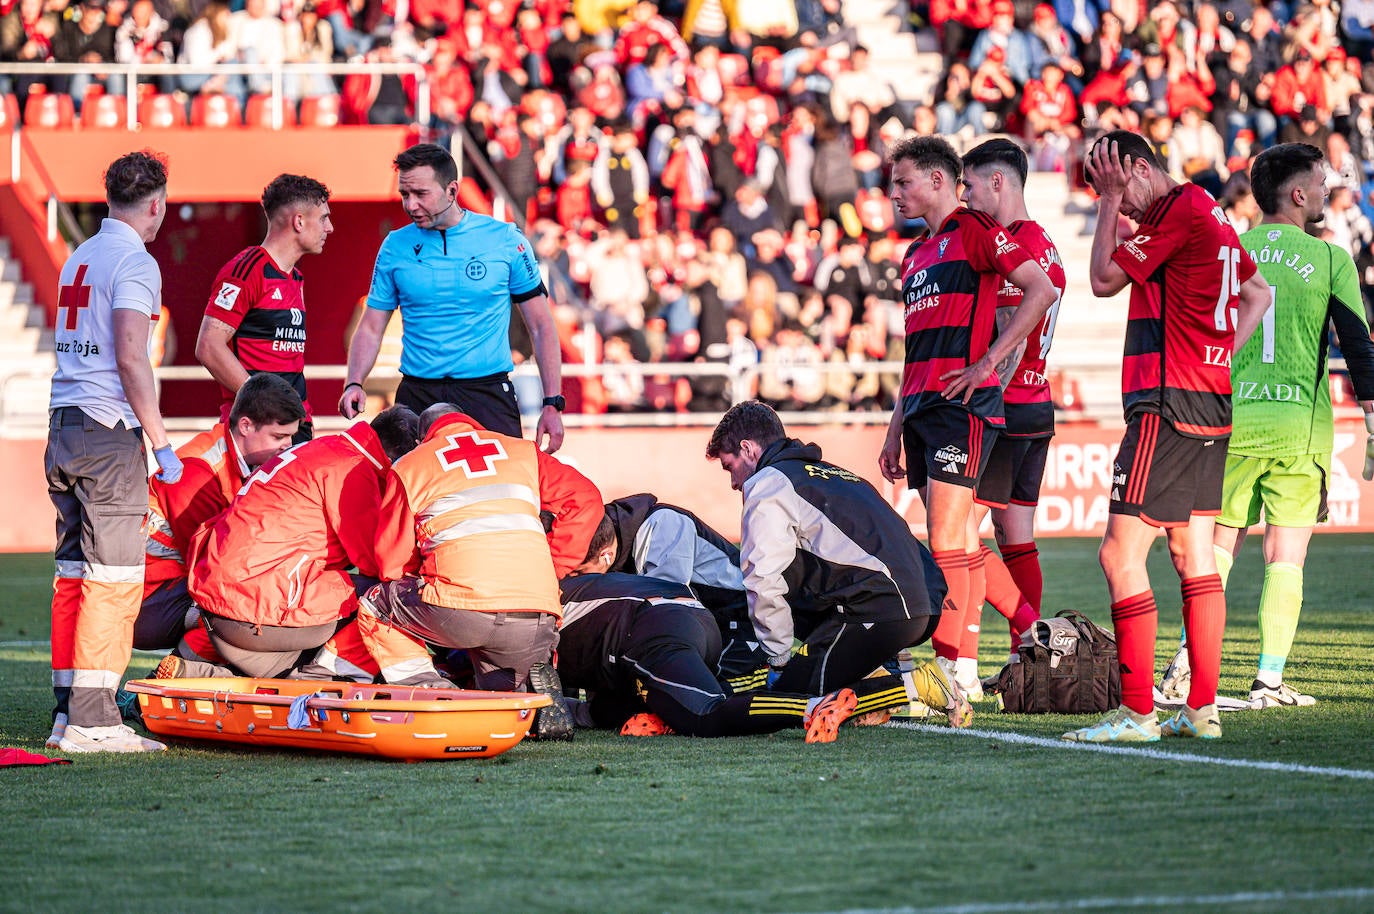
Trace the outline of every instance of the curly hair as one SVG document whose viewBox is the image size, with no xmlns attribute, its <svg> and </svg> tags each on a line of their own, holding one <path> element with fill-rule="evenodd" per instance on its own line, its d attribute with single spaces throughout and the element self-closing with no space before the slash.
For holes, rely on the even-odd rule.
<svg viewBox="0 0 1374 914">
<path fill-rule="evenodd" d="M 784 426 L 774 410 L 763 402 L 756 400 L 748 400 L 735 405 L 726 412 L 714 430 L 706 450 L 707 459 L 716 459 L 722 454 L 733 455 L 739 453 L 741 441 L 751 440 L 763 448 L 786 437 Z"/>
<path fill-rule="evenodd" d="M 168 159 L 166 155 L 147 149 L 141 151 L 129 153 L 115 160 L 106 170 L 103 176 L 106 191 L 107 201 L 111 207 L 126 207 L 136 204 L 166 188 L 168 177 Z"/>
<path fill-rule="evenodd" d="M 909 160 L 915 168 L 922 171 L 942 170 L 952 179 L 957 180 L 962 176 L 962 161 L 948 141 L 938 136 L 914 136 L 899 141 L 891 149 L 889 160 L 893 165 L 902 160 Z"/>
</svg>

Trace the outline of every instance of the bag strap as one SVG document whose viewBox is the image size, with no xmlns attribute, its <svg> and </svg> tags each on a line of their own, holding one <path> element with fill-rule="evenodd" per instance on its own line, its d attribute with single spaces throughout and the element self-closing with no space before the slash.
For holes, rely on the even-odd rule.
<svg viewBox="0 0 1374 914">
<path fill-rule="evenodd" d="M 1115 638 L 1079 611 L 1068 609 L 1056 612 L 1056 617 L 1068 619 L 1080 633 L 1080 642 L 1084 637 L 1098 644 L 1110 642 L 1115 644 Z"/>
</svg>

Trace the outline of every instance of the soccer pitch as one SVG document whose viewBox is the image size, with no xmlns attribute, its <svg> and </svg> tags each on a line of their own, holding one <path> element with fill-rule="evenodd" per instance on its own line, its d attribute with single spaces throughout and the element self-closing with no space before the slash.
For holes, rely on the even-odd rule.
<svg viewBox="0 0 1374 914">
<path fill-rule="evenodd" d="M 1316 536 L 1307 567 L 1307 598 L 1287 678 L 1320 700 L 1314 708 L 1225 714 L 1225 739 L 1204 743 L 1180 740 L 1103 751 L 1057 743 L 1059 733 L 1092 718 L 1002 715 L 982 702 L 971 733 L 914 727 L 844 728 L 835 744 L 808 746 L 798 730 L 767 737 L 700 740 L 672 737 L 638 740 L 582 731 L 573 744 L 524 743 L 498 759 L 418 764 L 182 744 L 156 756 L 75 757 L 75 764 L 1 771 L 6 852 L 0 856 L 0 911 L 412 911 L 844 911 L 991 914 L 1028 911 L 1325 912 L 1374 910 L 1374 698 L 1369 665 L 1374 652 L 1374 536 Z M 0 745 L 42 751 L 51 701 L 46 646 L 51 557 L 0 556 Z M 1107 599 L 1092 540 L 1043 540 L 1047 611 L 1076 607 L 1107 623 Z M 1249 687 L 1259 642 L 1254 613 L 1262 571 L 1256 540 L 1232 572 L 1222 693 L 1241 696 Z M 1161 539 L 1149 558 L 1161 608 L 1160 667 L 1171 657 L 1178 629 L 1179 590 Z M 982 673 L 991 673 L 1008 648 L 1005 624 L 989 609 L 984 614 Z M 143 675 L 156 659 L 136 654 L 130 673 Z"/>
</svg>

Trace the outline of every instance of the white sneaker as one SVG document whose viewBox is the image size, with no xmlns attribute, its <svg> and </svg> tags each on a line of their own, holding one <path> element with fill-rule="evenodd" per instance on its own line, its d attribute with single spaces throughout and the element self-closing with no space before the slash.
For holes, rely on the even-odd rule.
<svg viewBox="0 0 1374 914">
<path fill-rule="evenodd" d="M 1259 710 L 1277 707 L 1305 707 L 1314 705 L 1316 701 L 1315 697 L 1299 693 L 1284 681 L 1274 688 L 1257 679 L 1252 682 L 1248 705 L 1251 710 Z"/>
<path fill-rule="evenodd" d="M 1178 701 L 1186 699 L 1190 690 L 1191 672 L 1186 644 L 1180 646 L 1174 657 L 1166 668 L 1161 679 L 1159 688 L 1166 700 Z"/>
<path fill-rule="evenodd" d="M 72 753 L 86 753 L 109 752 L 129 753 L 167 751 L 167 745 L 154 740 L 143 738 L 126 725 L 99 727 L 85 727 L 69 724 L 57 747 L 62 751 Z"/>
<path fill-rule="evenodd" d="M 971 702 L 979 702 L 984 700 L 984 690 L 981 680 L 975 676 L 975 677 L 968 681 L 962 679 L 956 680 L 959 687 L 964 693 L 965 697 Z"/>
<path fill-rule="evenodd" d="M 45 743 L 45 748 L 52 749 L 57 749 L 67 730 L 68 724 L 68 714 L 59 711 L 55 716 L 51 733 Z"/>
</svg>

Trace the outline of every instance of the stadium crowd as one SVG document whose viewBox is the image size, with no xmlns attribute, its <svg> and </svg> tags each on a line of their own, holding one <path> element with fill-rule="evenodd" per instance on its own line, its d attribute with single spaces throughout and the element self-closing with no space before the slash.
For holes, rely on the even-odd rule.
<svg viewBox="0 0 1374 914">
<path fill-rule="evenodd" d="M 1374 7 L 1368 0 L 1310 3 L 1195 2 L 944 0 L 911 6 L 906 27 L 932 31 L 947 64 L 930 99 L 907 100 L 873 65 L 837 0 L 801 0 L 745 5 L 713 0 L 658 6 L 648 0 L 507 2 L 220 0 L 13 0 L 0 4 L 0 61 L 92 63 L 90 74 L 13 76 L 10 92 L 70 92 L 78 111 L 103 62 L 259 63 L 352 61 L 415 62 L 427 71 L 433 137 L 473 144 L 490 160 L 543 258 L 569 281 L 558 317 L 565 360 L 615 364 L 690 361 L 766 366 L 749 392 L 782 409 L 890 409 L 894 379 L 862 368 L 865 363 L 903 358 L 894 241 L 919 225 L 898 223 L 887 196 L 886 150 L 907 133 L 947 135 L 962 149 L 990 131 L 1021 137 L 1036 169 L 1062 171 L 1079 191 L 1084 145 L 1105 129 L 1136 129 L 1148 137 L 1175 179 L 1196 181 L 1218 197 L 1240 231 L 1258 218 L 1245 173 L 1252 154 L 1279 141 L 1308 141 L 1326 151 L 1332 193 L 1324 230 L 1373 279 L 1374 69 L 1368 68 Z M 579 411 L 718 410 L 731 400 L 727 376 L 666 380 L 628 369 L 583 386 Z M 416 81 L 407 75 L 292 75 L 283 88 L 291 100 L 341 95 L 344 122 L 409 125 L 416 116 Z M 140 78 L 190 108 L 196 96 L 232 97 L 236 106 L 269 89 L 264 77 L 188 74 Z M 123 89 L 118 73 L 103 79 L 111 93 Z"/>
</svg>

